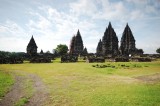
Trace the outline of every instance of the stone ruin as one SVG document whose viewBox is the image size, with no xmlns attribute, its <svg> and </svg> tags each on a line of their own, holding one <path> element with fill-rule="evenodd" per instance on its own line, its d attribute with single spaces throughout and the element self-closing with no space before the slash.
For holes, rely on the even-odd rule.
<svg viewBox="0 0 160 106">
<path fill-rule="evenodd" d="M 61 57 L 61 63 L 76 62 L 78 61 L 78 56 L 74 55 L 71 55 L 67 54 L 62 56 Z"/>
<path fill-rule="evenodd" d="M 33 35 L 27 46 L 27 54 L 30 56 L 28 56 L 31 64 L 32 63 L 51 63 L 51 56 L 47 55 L 46 57 L 46 54 L 43 53 L 43 51 L 42 49 L 39 55 L 37 52 L 37 50 L 38 46 L 37 46 L 35 41 L 33 37 Z"/>
<path fill-rule="evenodd" d="M 84 49 L 83 42 L 79 29 L 77 33 L 77 34 L 73 36 L 70 43 L 70 47 L 69 54 L 72 55 L 78 55 L 76 56 L 81 55 L 87 55 L 88 54 L 86 46 Z"/>
<path fill-rule="evenodd" d="M 129 26 L 127 25 L 129 24 L 127 24 L 122 35 L 121 41 L 120 50 L 121 55 L 126 56 L 132 55 L 133 56 L 139 54 L 143 54 L 143 50 L 141 48 L 141 51 L 136 48 L 135 39 Z"/>
<path fill-rule="evenodd" d="M 19 64 L 23 63 L 24 57 L 24 53 L 22 52 L 10 52 L 0 51 L 0 64 Z"/>
<path fill-rule="evenodd" d="M 102 56 L 103 54 L 102 47 L 102 43 L 101 39 L 100 39 L 96 49 L 96 55 L 98 56 Z"/>
<path fill-rule="evenodd" d="M 105 58 L 101 57 L 87 57 L 87 58 L 86 62 L 91 63 L 95 63 L 93 62 L 100 63 L 104 63 L 105 62 Z"/>
<path fill-rule="evenodd" d="M 102 41 L 100 40 L 97 46 L 96 53 L 97 55 L 101 55 L 107 57 L 113 57 L 122 56 L 129 57 L 129 55 L 135 56 L 133 55 L 139 55 L 143 54 L 143 50 L 142 49 L 138 49 L 136 48 L 135 39 L 130 28 L 128 24 L 126 26 L 122 35 L 121 41 L 120 44 L 120 48 L 118 45 L 118 37 L 117 37 L 115 32 L 113 28 L 112 27 L 111 23 L 109 21 L 109 24 L 104 33 L 104 36 L 102 37 Z"/>
<path fill-rule="evenodd" d="M 100 39 L 97 46 L 96 51 L 96 55 L 99 57 L 105 57 L 107 59 L 113 59 L 114 57 L 115 61 L 128 61 L 131 55 L 133 58 L 133 56 L 137 56 L 138 54 L 138 56 L 143 54 L 143 50 L 141 49 L 137 49 L 136 46 L 135 41 L 136 41 L 128 24 L 126 26 L 122 35 L 121 41 L 120 44 L 120 48 L 118 45 L 118 38 L 113 28 L 112 27 L 111 23 L 109 21 L 109 24 L 104 33 L 104 37 L 103 35 L 102 40 Z"/>
<path fill-rule="evenodd" d="M 116 57 L 114 61 L 117 62 L 129 62 L 129 58 L 125 57 Z"/>
<path fill-rule="evenodd" d="M 109 56 L 114 57 L 118 55 L 119 54 L 118 45 L 118 38 L 113 28 L 112 27 L 111 23 L 109 21 L 108 29 L 107 27 L 104 33 L 104 35 L 102 39 L 102 54 L 105 56 Z"/>
<path fill-rule="evenodd" d="M 22 58 L 14 57 L 3 57 L 5 58 L 0 58 L 0 64 L 19 64 L 23 63 L 23 59 Z"/>
<path fill-rule="evenodd" d="M 34 36 L 32 36 L 27 46 L 27 54 L 31 56 L 33 56 L 37 55 L 37 50 L 38 46 L 37 46 L 35 41 L 33 37 Z"/>
<path fill-rule="evenodd" d="M 131 61 L 136 62 L 151 62 L 152 61 L 151 58 L 147 57 L 133 57 L 132 56 Z"/>
<path fill-rule="evenodd" d="M 135 61 L 148 61 L 150 60 L 139 58 L 141 59 L 135 58 L 133 58 L 134 56 L 138 56 L 143 55 L 143 50 L 141 49 L 137 49 L 135 43 L 136 41 L 130 28 L 128 24 L 126 26 L 123 32 L 120 43 L 120 47 L 118 44 L 119 44 L 118 38 L 115 31 L 111 24 L 111 22 L 109 22 L 109 24 L 104 33 L 102 40 L 100 39 L 97 46 L 96 51 L 96 56 L 90 56 L 89 57 L 86 46 L 84 49 L 83 41 L 79 30 L 78 30 L 76 35 L 73 36 L 70 42 L 70 47 L 69 54 L 67 54 L 61 57 L 61 62 L 77 62 L 78 60 L 78 56 L 85 56 L 83 57 L 87 59 L 86 61 L 89 62 L 104 62 L 106 58 L 107 59 L 109 60 L 118 62 L 119 61 L 126 62 L 130 60 L 128 59 Z M 27 54 L 31 56 L 32 57 L 30 62 L 49 62 L 52 60 L 49 58 L 44 58 L 47 56 L 41 56 L 43 55 L 43 51 L 41 49 L 40 56 L 37 53 L 37 48 L 38 48 L 33 37 L 33 35 L 27 47 Z M 132 59 L 131 58 L 132 56 Z"/>
<path fill-rule="evenodd" d="M 34 57 L 33 56 L 30 60 L 30 63 L 51 63 L 51 59 L 50 58 L 46 58 L 38 56 Z"/>
</svg>

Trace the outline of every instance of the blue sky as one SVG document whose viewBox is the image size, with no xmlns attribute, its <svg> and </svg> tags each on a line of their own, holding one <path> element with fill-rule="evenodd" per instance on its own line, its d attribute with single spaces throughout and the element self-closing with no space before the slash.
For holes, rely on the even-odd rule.
<svg viewBox="0 0 160 106">
<path fill-rule="evenodd" d="M 83 41 L 84 45 L 88 50 L 90 52 L 95 52 L 99 39 L 101 39 L 107 26 L 110 21 L 118 37 L 120 42 L 123 31 L 127 22 L 131 29 L 136 40 L 136 47 L 143 49 L 145 53 L 155 53 L 156 49 L 160 46 L 160 39 L 159 41 L 160 33 L 160 0 L 98 0 L 0 0 L 0 50 L 9 51 L 22 52 L 26 52 L 26 47 L 32 35 L 33 35 L 38 46 L 38 52 L 42 49 L 45 51 L 54 49 L 59 44 L 65 44 L 69 46 L 70 41 L 73 35 L 76 34 L 79 28 Z"/>
</svg>

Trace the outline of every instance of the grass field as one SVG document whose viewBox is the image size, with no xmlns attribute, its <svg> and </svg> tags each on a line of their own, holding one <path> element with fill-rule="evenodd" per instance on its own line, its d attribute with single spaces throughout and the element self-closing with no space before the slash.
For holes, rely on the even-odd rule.
<svg viewBox="0 0 160 106">
<path fill-rule="evenodd" d="M 25 72 L 39 76 L 45 84 L 48 89 L 50 95 L 46 105 L 49 106 L 80 106 L 130 106 L 160 106 L 160 82 L 159 78 L 153 78 L 160 74 L 160 61 L 146 63 L 130 62 L 126 63 L 120 62 L 114 63 L 116 62 L 96 63 L 85 63 L 81 62 L 77 63 L 60 63 L 57 61 L 52 62 L 54 63 L 34 64 L 27 63 L 23 64 L 10 64 L 0 65 L 1 70 L 6 73 L 11 73 Z M 5 74 L 0 71 L 0 76 L 3 76 L 7 78 L 11 75 Z M 4 91 L 1 90 L 0 92 L 3 96 Z M 104 68 L 98 68 L 102 66 L 108 66 Z M 10 86 L 12 84 L 12 80 L 9 83 Z M 0 83 L 0 87 L 5 86 Z M 2 77 L 1 81 L 5 81 Z M 148 79 L 149 76 L 152 79 Z"/>
<path fill-rule="evenodd" d="M 12 75 L 7 72 L 3 72 L 5 71 L 0 70 L 0 100 L 5 94 L 6 93 L 10 90 L 10 86 L 14 83 L 14 80 L 12 76 L 10 76 Z"/>
</svg>

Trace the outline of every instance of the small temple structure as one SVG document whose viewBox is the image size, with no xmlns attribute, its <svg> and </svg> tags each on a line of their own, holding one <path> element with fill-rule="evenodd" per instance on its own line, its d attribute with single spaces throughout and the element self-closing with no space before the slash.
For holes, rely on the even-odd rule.
<svg viewBox="0 0 160 106">
<path fill-rule="evenodd" d="M 34 39 L 33 36 L 32 36 L 27 46 L 27 54 L 31 55 L 32 56 L 36 55 L 37 53 L 37 48 L 38 48 Z"/>
<path fill-rule="evenodd" d="M 70 43 L 70 47 L 69 54 L 79 55 L 80 54 L 87 54 L 88 52 L 87 53 L 87 48 L 84 48 L 83 43 L 83 41 L 79 30 L 78 30 L 76 35 L 73 36 Z"/>
<path fill-rule="evenodd" d="M 82 55 L 87 55 L 88 53 L 86 46 L 83 50 Z"/>
</svg>

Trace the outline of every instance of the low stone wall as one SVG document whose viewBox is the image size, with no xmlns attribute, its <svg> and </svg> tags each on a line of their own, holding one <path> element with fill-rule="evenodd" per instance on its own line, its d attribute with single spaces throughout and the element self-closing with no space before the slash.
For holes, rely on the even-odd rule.
<svg viewBox="0 0 160 106">
<path fill-rule="evenodd" d="M 105 59 L 103 58 L 99 58 L 94 57 L 90 58 L 87 58 L 86 62 L 91 63 L 96 62 L 101 63 L 105 62 Z"/>
<path fill-rule="evenodd" d="M 73 62 L 77 62 L 78 61 L 78 57 L 77 56 L 69 55 L 65 55 L 61 57 L 61 63 Z"/>
<path fill-rule="evenodd" d="M 115 57 L 115 62 L 129 62 L 129 58 L 123 57 L 117 57 L 116 59 Z"/>
<path fill-rule="evenodd" d="M 19 64 L 23 63 L 23 59 L 19 58 L 0 58 L 0 64 Z"/>
<path fill-rule="evenodd" d="M 140 58 L 131 58 L 131 61 L 138 62 L 151 62 L 151 58 L 145 57 L 141 58 L 143 57 L 138 57 Z"/>
<path fill-rule="evenodd" d="M 30 59 L 30 63 L 51 63 L 51 59 L 49 58 L 41 58 L 35 57 Z"/>
</svg>

